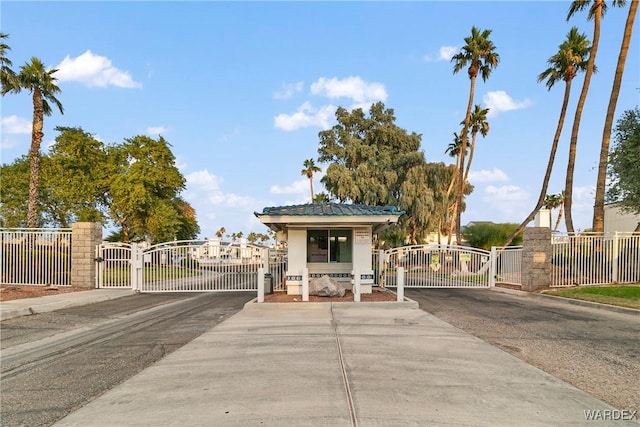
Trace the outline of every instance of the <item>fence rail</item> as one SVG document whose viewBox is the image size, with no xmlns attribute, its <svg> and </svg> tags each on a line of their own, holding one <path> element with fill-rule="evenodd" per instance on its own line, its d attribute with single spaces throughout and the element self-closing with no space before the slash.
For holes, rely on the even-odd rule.
<svg viewBox="0 0 640 427">
<path fill-rule="evenodd" d="M 0 232 L 0 281 L 2 285 L 70 286 L 71 280 L 71 240 L 72 234 L 71 229 L 6 229 L 2 228 Z"/>
</svg>

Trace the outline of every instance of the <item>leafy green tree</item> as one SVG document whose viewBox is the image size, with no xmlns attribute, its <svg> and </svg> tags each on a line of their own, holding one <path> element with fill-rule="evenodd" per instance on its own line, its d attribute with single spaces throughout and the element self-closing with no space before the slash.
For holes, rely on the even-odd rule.
<svg viewBox="0 0 640 427">
<path fill-rule="evenodd" d="M 29 186 L 29 163 L 26 156 L 22 156 L 10 164 L 3 164 L 0 168 L 1 183 L 0 188 L 0 226 L 10 228 L 21 228 L 26 227 L 26 216 Z"/>
<path fill-rule="evenodd" d="M 591 47 L 582 88 L 576 108 L 570 141 L 569 152 L 565 182 L 565 196 L 564 201 L 565 221 L 567 232 L 573 234 L 574 230 L 572 215 L 572 195 L 576 153 L 577 149 L 577 142 L 582 113 L 588 92 L 592 75 L 595 71 L 595 61 L 599 43 L 601 18 L 606 12 L 608 8 L 607 3 L 603 0 L 572 0 L 567 17 L 567 21 L 577 13 L 586 9 L 588 10 L 587 20 L 594 20 L 594 29 Z M 624 5 L 625 0 L 614 0 L 612 5 L 619 6 Z"/>
<path fill-rule="evenodd" d="M 473 247 L 486 250 L 490 250 L 492 246 L 500 246 L 511 233 L 518 228 L 518 224 L 512 223 L 503 223 L 499 224 L 479 222 L 477 223 L 473 223 L 466 227 L 462 234 L 469 244 Z M 513 240 L 513 245 L 522 245 L 522 232 Z"/>
<path fill-rule="evenodd" d="M 635 109 L 625 111 L 617 123 L 614 135 L 614 146 L 610 154 L 609 163 L 609 171 L 610 183 L 607 193 L 607 201 L 611 203 L 618 203 L 623 210 L 640 214 L 640 175 L 637 170 L 640 163 L 640 110 L 637 106 Z"/>
<path fill-rule="evenodd" d="M 546 63 L 550 66 L 538 75 L 538 82 L 544 81 L 549 91 L 553 88 L 556 82 L 564 81 L 565 85 L 564 95 L 546 169 L 538 199 L 534 208 L 504 244 L 506 246 L 534 219 L 536 214 L 544 205 L 550 179 L 555 161 L 557 150 L 565 119 L 567 107 L 569 102 L 572 82 L 578 73 L 586 70 L 588 64 L 587 57 L 590 50 L 590 44 L 585 34 L 579 33 L 578 28 L 574 26 L 570 30 L 564 42 L 560 44 L 557 53 L 550 57 Z M 564 207 L 564 192 L 562 192 L 563 198 Z"/>
<path fill-rule="evenodd" d="M 468 102 L 461 137 L 461 145 L 463 148 L 460 152 L 460 168 L 464 167 L 465 163 L 464 160 L 468 143 L 468 135 L 471 124 L 472 107 L 474 99 L 476 78 L 479 74 L 484 81 L 486 81 L 494 68 L 496 68 L 499 62 L 499 55 L 495 51 L 496 48 L 494 44 L 489 38 L 491 34 L 491 30 L 480 31 L 477 27 L 473 26 L 471 30 L 471 36 L 464 38 L 465 44 L 458 53 L 453 56 L 451 60 L 454 64 L 453 74 L 455 74 L 466 68 L 470 81 L 470 86 Z M 466 184 L 463 175 L 459 175 L 458 179 L 459 183 L 457 190 L 456 233 L 457 241 L 459 245 L 461 241 L 460 229 L 461 209 Z"/>
<path fill-rule="evenodd" d="M 407 231 L 412 244 L 417 244 L 429 225 L 435 205 L 432 189 L 428 187 L 427 172 L 427 163 L 411 167 L 408 171 L 400 187 L 400 196 L 397 204 L 407 213 L 401 217 L 401 223 Z"/>
<path fill-rule="evenodd" d="M 78 127 L 56 127 L 55 130 L 59 133 L 47 156 L 43 156 L 42 179 L 43 209 L 50 218 L 48 222 L 58 224 L 63 227 L 69 227 L 73 221 L 106 222 L 108 177 L 104 166 L 107 162 L 107 154 L 104 144 L 89 133 Z"/>
<path fill-rule="evenodd" d="M 620 89 L 628 51 L 631 39 L 634 22 L 638 7 L 638 1 L 632 1 L 629 10 L 617 63 L 612 89 L 606 115 L 601 146 L 596 186 L 594 209 L 592 228 L 594 232 L 604 232 L 604 209 L 605 191 L 610 139 L 614 116 Z"/>
<path fill-rule="evenodd" d="M 3 94 L 7 92 L 20 92 L 24 89 L 30 92 L 32 96 L 33 107 L 32 140 L 28 156 L 30 168 L 29 190 L 27 212 L 27 227 L 32 228 L 37 227 L 38 215 L 38 199 L 40 179 L 40 146 L 44 135 L 43 130 L 44 116 L 50 116 L 53 111 L 50 103 L 54 104 L 62 115 L 63 106 L 56 96 L 61 90 L 55 83 L 57 79 L 54 75 L 57 69 L 47 70 L 41 61 L 37 57 L 32 57 L 31 62 L 23 65 L 15 79 L 15 84 L 7 85 L 3 84 Z"/>
<path fill-rule="evenodd" d="M 320 167 L 316 165 L 313 159 L 306 159 L 303 163 L 303 169 L 301 170 L 301 174 L 309 179 L 310 186 L 310 190 L 311 202 L 313 203 L 314 199 L 313 180 L 314 173 L 321 171 Z"/>
<path fill-rule="evenodd" d="M 349 111 L 339 106 L 336 112 L 337 123 L 332 129 L 320 131 L 319 161 L 329 163 L 322 181 L 330 194 L 340 201 L 350 201 L 357 204 L 378 205 L 396 205 L 407 213 L 400 219 L 403 230 L 416 239 L 423 235 L 433 208 L 432 191 L 427 187 L 426 164 L 423 153 L 420 149 L 421 136 L 414 132 L 410 134 L 395 124 L 394 110 L 385 108 L 383 103 L 379 102 L 371 106 L 367 117 L 361 108 Z"/>
<path fill-rule="evenodd" d="M 175 232 L 177 240 L 187 240 L 196 239 L 200 232 L 200 227 L 197 221 L 195 209 L 190 204 L 180 197 L 176 197 L 171 200 L 179 214 L 179 224 Z"/>
<path fill-rule="evenodd" d="M 350 112 L 340 106 L 335 113 L 338 124 L 331 129 L 319 132 L 319 161 L 329 163 L 322 181 L 329 193 L 341 202 L 350 201 L 357 204 L 380 205 L 397 203 L 402 181 L 412 160 L 414 164 L 419 164 L 424 155 L 419 151 L 421 136 L 415 133 L 410 134 L 395 125 L 394 111 L 386 108 L 382 102 L 371 105 L 368 118 L 360 107 Z"/>
<path fill-rule="evenodd" d="M 170 144 L 161 136 L 157 140 L 140 135 L 126 140 L 122 144 L 108 148 L 108 158 L 107 171 L 110 177 L 109 184 L 109 216 L 121 229 L 124 242 L 128 242 L 134 239 L 138 240 L 163 241 L 171 231 L 176 239 L 180 218 L 178 194 L 185 188 L 186 180 L 175 165 L 175 158 L 170 148 Z"/>
<path fill-rule="evenodd" d="M 449 208 L 455 201 L 455 196 L 448 191 L 448 186 L 452 179 L 458 172 L 456 165 L 446 165 L 442 162 L 437 163 L 427 163 L 426 168 L 427 186 L 431 189 L 433 205 L 433 213 L 429 218 L 426 228 L 429 232 L 433 230 L 438 231 L 438 239 L 442 235 L 451 236 L 451 223 L 449 213 Z M 468 184 L 467 194 L 471 193 L 473 187 Z"/>
</svg>

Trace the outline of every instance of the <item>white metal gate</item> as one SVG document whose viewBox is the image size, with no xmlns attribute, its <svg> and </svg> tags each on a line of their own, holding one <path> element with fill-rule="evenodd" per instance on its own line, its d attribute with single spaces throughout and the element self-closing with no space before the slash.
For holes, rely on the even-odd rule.
<svg viewBox="0 0 640 427">
<path fill-rule="evenodd" d="M 98 263 L 98 288 L 116 288 L 125 287 L 147 292 L 257 291 L 259 267 L 268 274 L 271 286 L 277 291 L 282 285 L 282 277 L 286 269 L 286 254 L 276 253 L 262 246 L 231 242 L 222 242 L 216 239 L 204 240 L 172 241 L 150 246 L 140 244 L 104 243 L 99 246 L 96 259 Z"/>
<path fill-rule="evenodd" d="M 380 261 L 381 276 L 380 281 L 384 286 L 396 287 L 396 270 L 399 266 L 404 268 L 404 286 L 408 288 L 489 288 L 491 283 L 491 252 L 469 247 L 432 244 L 428 245 L 408 246 L 395 248 L 385 251 Z"/>
</svg>

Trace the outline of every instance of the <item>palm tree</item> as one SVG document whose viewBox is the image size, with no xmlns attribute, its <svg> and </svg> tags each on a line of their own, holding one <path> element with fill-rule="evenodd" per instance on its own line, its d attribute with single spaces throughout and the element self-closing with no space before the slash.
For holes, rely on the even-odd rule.
<svg viewBox="0 0 640 427">
<path fill-rule="evenodd" d="M 558 208 L 560 209 L 554 226 L 552 231 L 556 231 L 558 230 L 563 213 L 564 203 L 564 192 L 554 194 L 549 194 L 545 196 L 543 207 L 549 210 L 550 228 L 552 221 L 552 210 Z"/>
<path fill-rule="evenodd" d="M 608 158 L 612 126 L 626 60 L 632 33 L 636 13 L 638 6 L 638 1 L 632 0 L 630 6 L 626 22 L 615 74 L 604 126 L 603 133 L 596 186 L 594 209 L 592 228 L 594 232 L 604 232 L 604 205 L 606 178 L 608 162 Z"/>
<path fill-rule="evenodd" d="M 499 56 L 495 51 L 495 45 L 489 38 L 491 30 L 481 31 L 473 25 L 471 32 L 471 36 L 464 38 L 465 44 L 460 52 L 454 55 L 451 60 L 454 64 L 454 75 L 466 67 L 470 81 L 470 87 L 468 103 L 461 137 L 462 139 L 462 147 L 467 147 L 468 141 L 468 133 L 470 125 L 471 113 L 474 97 L 476 79 L 479 74 L 485 82 L 490 75 L 493 68 L 497 67 L 499 60 Z M 460 227 L 460 223 L 462 200 L 465 187 L 463 176 L 459 176 L 458 199 L 457 204 L 459 208 L 456 214 L 456 236 L 458 244 L 461 244 Z M 464 166 L 464 160 L 466 149 L 460 152 L 460 164 Z"/>
<path fill-rule="evenodd" d="M 225 227 L 221 227 L 216 231 L 215 235 L 220 239 L 225 235 L 226 231 Z"/>
<path fill-rule="evenodd" d="M 3 95 L 10 91 L 11 89 L 16 87 L 15 72 L 11 69 L 12 63 L 7 56 L 6 51 L 12 49 L 2 41 L 10 36 L 4 33 L 0 33 L 0 79 L 2 95 Z"/>
<path fill-rule="evenodd" d="M 546 170 L 537 202 L 534 208 L 526 218 L 503 245 L 504 248 L 511 243 L 534 218 L 537 212 L 543 207 L 553 167 L 570 97 L 572 81 L 578 73 L 586 70 L 588 62 L 586 58 L 590 50 L 590 44 L 585 34 L 579 34 L 577 27 L 572 27 L 567 35 L 566 40 L 559 45 L 558 52 L 549 58 L 546 64 L 550 66 L 538 75 L 538 82 L 546 81 L 546 85 L 549 91 L 554 87 L 555 83 L 561 80 L 565 82 L 564 96 Z"/>
<path fill-rule="evenodd" d="M 310 187 L 311 203 L 315 202 L 314 201 L 313 178 L 314 172 L 320 172 L 321 170 L 315 163 L 313 159 L 308 159 L 303 162 L 304 169 L 301 170 L 301 174 L 309 179 Z"/>
<path fill-rule="evenodd" d="M 446 194 L 446 199 L 449 200 L 452 191 L 460 175 L 462 154 L 461 156 L 462 148 L 462 137 L 455 132 L 453 134 L 453 140 L 447 147 L 444 154 L 449 154 L 450 157 L 455 157 L 456 159 L 455 167 Z M 447 240 L 447 244 L 451 244 L 451 237 L 453 232 L 455 219 L 456 219 L 457 207 L 457 195 L 451 202 L 447 209 L 447 212 L 445 218 L 445 223 L 443 228 L 448 238 Z"/>
<path fill-rule="evenodd" d="M 489 125 L 486 120 L 489 108 L 484 109 L 479 105 L 476 104 L 470 118 L 472 141 L 469 150 L 469 157 L 467 163 L 466 169 L 464 172 L 464 182 L 467 182 L 471 164 L 473 159 L 476 140 L 476 138 L 479 131 L 483 138 L 488 134 L 489 129 Z"/>
<path fill-rule="evenodd" d="M 17 84 L 3 89 L 3 93 L 10 92 L 18 93 L 23 89 L 27 90 L 32 94 L 33 106 L 32 140 L 28 156 L 30 167 L 30 176 L 27 215 L 27 227 L 32 228 L 36 227 L 38 214 L 38 196 L 40 165 L 40 146 L 42 141 L 44 116 L 52 115 L 52 108 L 50 102 L 54 104 L 63 115 L 63 106 L 55 96 L 61 91 L 55 83 L 57 78 L 53 76 L 57 69 L 46 70 L 42 62 L 37 57 L 32 57 L 31 62 L 23 65 L 15 79 Z"/>
<path fill-rule="evenodd" d="M 564 206 L 566 227 L 568 233 L 573 234 L 574 230 L 572 215 L 572 198 L 573 182 L 578 135 L 582 113 L 589 88 L 591 77 L 595 70 L 595 61 L 599 42 L 601 17 L 607 12 L 607 3 L 603 0 L 572 0 L 567 17 L 567 21 L 578 12 L 588 8 L 587 20 L 594 20 L 594 27 L 593 38 L 589 57 L 582 89 L 576 108 L 570 141 L 569 153 L 565 185 L 565 193 Z M 622 6 L 626 0 L 614 0 L 612 4 Z"/>
</svg>

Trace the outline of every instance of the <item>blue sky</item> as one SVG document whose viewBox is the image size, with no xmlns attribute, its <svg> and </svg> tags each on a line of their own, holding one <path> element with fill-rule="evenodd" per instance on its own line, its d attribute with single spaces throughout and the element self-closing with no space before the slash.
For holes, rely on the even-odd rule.
<svg viewBox="0 0 640 427">
<path fill-rule="evenodd" d="M 490 30 L 501 61 L 487 82 L 477 82 L 475 102 L 491 109 L 489 134 L 477 144 L 470 180 L 475 187 L 461 221 L 522 222 L 537 199 L 565 88 L 562 82 L 550 91 L 535 80 L 574 24 L 591 39 L 593 29 L 584 12 L 566 22 L 568 1 L 339 2 L 37 2 L 4 0 L 1 9 L 1 31 L 9 34 L 10 57 L 16 69 L 35 55 L 50 67 L 56 67 L 65 112 L 45 118 L 43 152 L 53 142 L 56 126 L 79 126 L 109 144 L 140 134 L 165 137 L 171 144 L 180 169 L 188 182 L 183 196 L 196 210 L 202 237 L 210 237 L 223 225 L 228 232 L 267 232 L 252 213 L 265 207 L 309 202 L 309 181 L 300 173 L 304 159 L 317 158 L 318 132 L 333 126 L 335 107 L 353 108 L 381 101 L 395 110 L 397 126 L 422 135 L 422 148 L 428 161 L 454 162 L 444 152 L 464 115 L 470 83 L 465 71 L 454 75 L 449 57 L 462 46 L 473 25 Z M 610 9 L 604 18 L 597 60 L 598 72 L 593 78 L 582 119 L 574 184 L 574 222 L 578 231 L 590 227 L 598 156 L 604 120 L 628 7 Z M 6 164 L 27 153 L 30 141 L 32 109 L 29 93 L 3 96 L 0 117 L 2 122 L 1 161 Z M 640 56 L 636 24 L 615 117 L 639 104 Z M 549 190 L 551 194 L 563 190 L 570 132 L 582 78 L 574 79 L 572 97 Z M 315 191 L 322 191 L 319 172 L 315 179 Z"/>
</svg>

